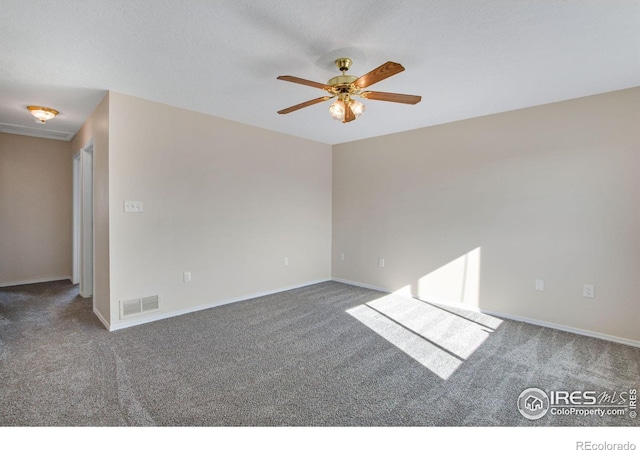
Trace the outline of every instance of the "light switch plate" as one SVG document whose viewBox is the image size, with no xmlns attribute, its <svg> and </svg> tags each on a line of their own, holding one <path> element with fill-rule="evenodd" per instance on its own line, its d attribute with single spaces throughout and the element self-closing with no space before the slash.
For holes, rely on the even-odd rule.
<svg viewBox="0 0 640 450">
<path fill-rule="evenodd" d="M 536 279 L 535 282 L 535 290 L 540 291 L 544 291 L 544 280 L 538 279 Z"/>
</svg>

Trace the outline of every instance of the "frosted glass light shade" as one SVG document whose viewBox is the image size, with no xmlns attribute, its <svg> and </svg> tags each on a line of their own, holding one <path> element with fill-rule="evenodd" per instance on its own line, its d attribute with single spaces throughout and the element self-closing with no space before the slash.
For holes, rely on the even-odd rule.
<svg viewBox="0 0 640 450">
<path fill-rule="evenodd" d="M 344 120 L 345 112 L 345 105 L 343 101 L 342 100 L 338 100 L 332 104 L 329 108 L 330 113 L 333 119 L 340 121 Z"/>
<path fill-rule="evenodd" d="M 358 101 L 352 101 L 349 106 L 350 106 L 356 118 L 357 118 L 366 110 L 365 105 Z"/>
</svg>

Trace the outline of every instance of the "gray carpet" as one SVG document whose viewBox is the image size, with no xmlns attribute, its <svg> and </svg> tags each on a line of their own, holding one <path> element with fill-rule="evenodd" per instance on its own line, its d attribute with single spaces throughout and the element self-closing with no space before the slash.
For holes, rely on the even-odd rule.
<svg viewBox="0 0 640 450">
<path fill-rule="evenodd" d="M 523 417 L 516 408 L 517 397 L 526 388 L 609 391 L 627 391 L 640 385 L 640 349 L 479 314 L 448 309 L 335 282 L 329 282 L 112 332 L 106 331 L 91 311 L 91 301 L 79 298 L 77 288 L 66 281 L 0 288 L 0 426 L 25 426 L 626 426 L 640 423 L 627 417 L 585 417 L 548 415 L 534 422 Z"/>
</svg>

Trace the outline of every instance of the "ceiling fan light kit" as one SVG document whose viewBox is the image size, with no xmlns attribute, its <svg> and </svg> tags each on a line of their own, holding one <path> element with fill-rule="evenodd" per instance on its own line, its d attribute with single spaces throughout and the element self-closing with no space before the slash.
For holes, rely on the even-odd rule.
<svg viewBox="0 0 640 450">
<path fill-rule="evenodd" d="M 360 116 L 367 108 L 353 97 L 359 97 L 364 99 L 385 101 L 408 104 L 416 104 L 421 101 L 421 96 L 371 91 L 362 91 L 367 87 L 405 70 L 403 66 L 397 63 L 390 61 L 360 77 L 345 74 L 352 64 L 352 60 L 348 58 L 339 58 L 334 62 L 342 74 L 332 78 L 325 84 L 287 75 L 277 77 L 277 79 L 318 88 L 325 90 L 329 95 L 295 105 L 277 112 L 281 114 L 286 114 L 314 104 L 337 98 L 337 99 L 329 108 L 330 113 L 333 118 L 344 123 L 351 122 Z"/>
<path fill-rule="evenodd" d="M 343 100 L 337 99 L 329 108 L 330 113 L 333 119 L 340 121 L 344 123 L 348 107 L 350 110 L 350 114 L 352 114 L 357 118 L 364 112 L 366 108 L 361 102 L 351 99 L 347 102 Z"/>
</svg>

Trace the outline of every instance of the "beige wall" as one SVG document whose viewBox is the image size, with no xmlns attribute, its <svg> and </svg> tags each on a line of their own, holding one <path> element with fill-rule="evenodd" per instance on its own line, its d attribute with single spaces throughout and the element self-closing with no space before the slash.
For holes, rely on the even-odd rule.
<svg viewBox="0 0 640 450">
<path fill-rule="evenodd" d="M 71 274 L 72 200 L 72 165 L 69 142 L 0 133 L 0 286 L 70 278 Z"/>
<path fill-rule="evenodd" d="M 107 94 L 76 135 L 71 142 L 72 154 L 76 154 L 93 141 L 94 187 L 93 193 L 94 201 L 94 275 L 93 298 L 94 310 L 107 325 L 110 320 L 110 289 L 109 244 L 109 94 Z"/>
<path fill-rule="evenodd" d="M 640 202 L 640 88 L 636 88 L 333 146 L 333 277 L 392 290 L 407 289 L 416 295 L 640 342 L 640 301 Z M 595 299 L 582 297 L 583 284 L 595 284 Z M 545 291 L 534 291 L 534 279 L 545 279 Z M 385 268 L 378 267 L 378 258 L 385 258 Z"/>
<path fill-rule="evenodd" d="M 104 99 L 71 143 L 0 133 L 0 285 L 71 276 L 71 155 L 94 141 L 96 261 L 93 304 L 106 325 L 114 329 L 136 322 L 119 319 L 119 301 L 159 294 L 163 306 L 157 318 L 333 277 L 392 290 L 403 289 L 423 298 L 439 300 L 640 342 L 637 324 L 640 257 L 640 210 L 636 201 L 640 192 L 640 132 L 640 88 L 636 88 L 334 146 L 325 145 L 111 92 Z M 123 200 L 142 200 L 145 212 L 124 214 Z M 582 284 L 595 284 L 595 299 L 582 298 Z M 545 279 L 545 291 L 534 291 L 534 279 Z M 183 284 L 182 271 L 192 271 L 193 282 Z M 378 267 L 379 258 L 385 258 L 385 268 Z"/>
<path fill-rule="evenodd" d="M 258 294 L 330 278 L 331 242 L 331 147 L 326 145 L 112 92 L 110 96 L 109 171 L 110 185 L 111 327 L 124 326 L 119 317 L 119 301 L 159 294 L 162 307 L 158 314 L 164 315 L 192 310 Z M 124 213 L 123 203 L 126 199 L 143 201 L 143 213 Z M 183 271 L 192 272 L 192 282 L 183 284 Z M 289 266 L 284 265 L 284 257 L 289 257 Z"/>
</svg>

